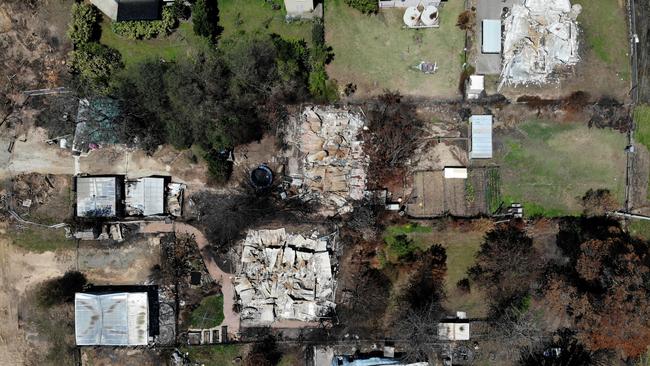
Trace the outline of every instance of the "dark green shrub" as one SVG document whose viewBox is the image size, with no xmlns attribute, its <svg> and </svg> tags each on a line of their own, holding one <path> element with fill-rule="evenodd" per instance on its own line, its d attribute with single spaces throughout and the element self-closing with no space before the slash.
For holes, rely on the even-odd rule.
<svg viewBox="0 0 650 366">
<path fill-rule="evenodd" d="M 197 0 L 192 7 L 192 15 L 193 29 L 195 34 L 212 39 L 218 34 L 218 8 L 215 0 Z"/>
<path fill-rule="evenodd" d="M 81 82 L 90 88 L 99 91 L 104 91 L 110 81 L 111 77 L 115 72 L 123 67 L 120 53 L 116 50 L 95 42 L 91 42 L 83 45 L 78 49 L 72 52 L 70 56 L 70 64 L 72 71 L 80 77 Z"/>
<path fill-rule="evenodd" d="M 368 14 L 372 13 L 376 13 L 379 9 L 377 0 L 345 0 L 346 4 L 364 13 Z"/>
<path fill-rule="evenodd" d="M 97 9 L 93 5 L 85 3 L 75 3 L 72 7 L 72 16 L 68 28 L 67 34 L 76 48 L 86 43 L 98 40 L 100 32 L 99 23 L 100 15 Z"/>
</svg>

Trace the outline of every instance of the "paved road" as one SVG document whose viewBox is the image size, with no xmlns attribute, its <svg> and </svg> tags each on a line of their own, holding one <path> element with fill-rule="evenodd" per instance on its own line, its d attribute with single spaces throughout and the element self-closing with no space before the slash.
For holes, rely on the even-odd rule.
<svg viewBox="0 0 650 366">
<path fill-rule="evenodd" d="M 222 270 L 211 257 L 206 254 L 204 250 L 209 244 L 207 239 L 201 231 L 191 225 L 177 222 L 169 224 L 162 222 L 151 222 L 141 225 L 141 233 L 153 233 L 168 232 L 183 233 L 193 235 L 203 258 L 207 269 L 211 277 L 221 285 L 224 299 L 224 306 L 223 310 L 224 316 L 224 320 L 221 325 L 227 325 L 229 336 L 235 337 L 239 334 L 240 325 L 239 314 L 233 311 L 235 295 L 234 284 L 233 285 L 234 275 Z"/>
</svg>

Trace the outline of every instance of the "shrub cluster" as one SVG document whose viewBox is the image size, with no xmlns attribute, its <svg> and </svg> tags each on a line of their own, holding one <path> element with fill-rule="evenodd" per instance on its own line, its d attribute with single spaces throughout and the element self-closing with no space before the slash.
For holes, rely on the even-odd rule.
<svg viewBox="0 0 650 366">
<path fill-rule="evenodd" d="M 71 10 L 71 20 L 69 24 L 67 34 L 75 47 L 94 41 L 98 40 L 100 32 L 98 23 L 100 18 L 100 14 L 96 8 L 90 4 L 84 3 L 74 3 Z"/>
<path fill-rule="evenodd" d="M 377 12 L 379 8 L 378 1 L 374 0 L 345 0 L 346 4 L 364 13 L 368 14 Z"/>
<path fill-rule="evenodd" d="M 172 30 L 178 26 L 178 20 L 172 7 L 165 7 L 162 12 L 162 20 L 146 21 L 133 21 L 113 22 L 111 26 L 113 32 L 123 37 L 134 40 L 149 39 L 153 38 L 159 35 L 168 35 Z"/>
</svg>

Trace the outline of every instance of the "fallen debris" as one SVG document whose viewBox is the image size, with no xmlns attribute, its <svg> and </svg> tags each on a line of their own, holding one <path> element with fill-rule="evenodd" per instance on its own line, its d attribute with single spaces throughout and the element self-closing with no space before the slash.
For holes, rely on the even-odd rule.
<svg viewBox="0 0 650 366">
<path fill-rule="evenodd" d="M 524 84 L 541 84 L 549 81 L 549 76 L 564 66 L 572 66 L 578 63 L 580 59 L 578 53 L 578 31 L 577 18 L 581 11 L 581 5 L 577 4 L 572 6 L 569 0 L 526 0 L 523 5 L 515 4 L 504 21 L 503 66 L 499 88 L 509 84 L 515 85 Z"/>
<path fill-rule="evenodd" d="M 315 231 L 309 238 L 298 234 L 289 234 L 284 228 L 275 230 L 250 230 L 242 244 L 241 267 L 235 279 L 235 288 L 241 308 L 241 320 L 251 325 L 268 325 L 279 320 L 315 321 L 322 317 L 328 316 L 334 308 L 334 283 L 329 250 L 335 245 L 336 234 L 321 237 Z"/>
<path fill-rule="evenodd" d="M 288 168 L 288 174 L 292 178 L 291 187 L 306 201 L 313 199 L 318 200 L 330 215 L 352 212 L 352 202 L 363 199 L 366 188 L 366 169 L 369 161 L 363 150 L 363 143 L 360 139 L 360 134 L 366 123 L 361 114 L 343 109 L 311 107 L 305 109 L 300 118 L 296 118 L 290 125 L 286 140 L 295 147 L 290 153 Z"/>
</svg>

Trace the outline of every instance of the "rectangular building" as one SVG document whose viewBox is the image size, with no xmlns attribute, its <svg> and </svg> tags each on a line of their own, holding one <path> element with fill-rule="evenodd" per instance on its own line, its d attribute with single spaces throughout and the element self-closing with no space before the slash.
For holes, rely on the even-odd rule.
<svg viewBox="0 0 650 366">
<path fill-rule="evenodd" d="M 121 190 L 121 179 L 117 177 L 95 177 L 90 176 L 86 177 L 76 177 L 76 209 L 78 217 L 116 217 L 118 204 Z"/>
<path fill-rule="evenodd" d="M 165 200 L 165 179 L 161 177 L 148 177 L 135 180 L 126 181 L 126 195 L 125 200 L 126 214 L 130 216 L 144 216 L 163 215 L 165 212 L 164 204 Z"/>
<path fill-rule="evenodd" d="M 471 131 L 471 149 L 468 156 L 472 159 L 487 159 L 492 158 L 493 153 L 492 138 L 492 131 L 493 117 L 490 115 L 474 115 L 470 117 Z"/>
<path fill-rule="evenodd" d="M 482 53 L 491 54 L 501 54 L 501 41 L 502 37 L 501 30 L 501 21 L 494 19 L 486 19 L 482 21 Z"/>
<path fill-rule="evenodd" d="M 96 346 L 100 345 L 111 346 L 140 346 L 147 345 L 149 340 L 149 309 L 148 294 L 144 292 L 123 292 L 98 295 L 85 293 L 75 293 L 75 337 L 77 346 Z"/>
</svg>

